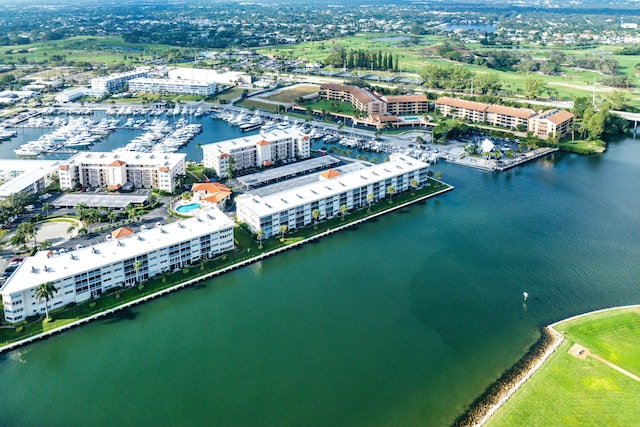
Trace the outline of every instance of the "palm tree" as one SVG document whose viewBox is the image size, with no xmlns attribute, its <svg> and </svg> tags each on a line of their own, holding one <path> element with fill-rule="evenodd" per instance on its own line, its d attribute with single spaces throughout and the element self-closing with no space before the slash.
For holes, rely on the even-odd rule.
<svg viewBox="0 0 640 427">
<path fill-rule="evenodd" d="M 312 209 L 311 215 L 314 220 L 314 229 L 317 229 L 317 223 L 320 216 L 320 212 L 318 209 L 314 209 L 313 211 Z"/>
<path fill-rule="evenodd" d="M 371 205 L 374 199 L 374 197 L 373 193 L 367 193 L 366 198 L 366 199 L 368 206 L 367 212 L 370 213 L 371 213 Z"/>
<path fill-rule="evenodd" d="M 40 303 L 44 298 L 45 302 L 45 318 L 47 319 L 49 318 L 48 313 L 48 302 L 58 290 L 55 286 L 53 282 L 46 282 L 41 284 L 36 287 L 34 295 Z"/>
<path fill-rule="evenodd" d="M 386 187 L 386 192 L 389 196 L 389 202 L 390 204 L 392 200 L 391 199 L 392 196 L 395 192 L 395 187 L 392 185 L 390 185 Z"/>
<path fill-rule="evenodd" d="M 413 190 L 411 194 L 413 195 L 415 194 L 415 190 L 418 186 L 418 184 L 417 180 L 413 179 L 409 183 L 412 189 Z"/>
<path fill-rule="evenodd" d="M 73 233 L 77 226 L 76 224 L 72 224 L 67 228 L 66 233 L 70 235 L 73 234 Z"/>
<path fill-rule="evenodd" d="M 288 229 L 287 225 L 286 225 L 282 224 L 284 225 L 280 225 L 279 229 L 281 233 L 281 241 L 284 241 L 285 235 Z"/>
<path fill-rule="evenodd" d="M 138 275 L 137 277 L 138 271 L 143 265 L 143 263 L 141 260 L 137 259 L 133 262 L 132 266 L 133 270 L 136 275 L 136 281 L 138 281 Z"/>
<path fill-rule="evenodd" d="M 435 178 L 439 180 L 440 178 L 441 180 L 441 176 L 442 176 L 440 172 L 436 172 L 435 174 Z"/>
<path fill-rule="evenodd" d="M 50 240 L 44 240 L 44 241 L 40 243 L 40 249 L 42 250 L 46 250 L 52 247 L 52 244 Z"/>
<path fill-rule="evenodd" d="M 107 219 L 111 224 L 117 219 L 118 215 L 115 211 L 111 211 L 107 213 L 106 217 Z"/>
<path fill-rule="evenodd" d="M 20 233 L 24 235 L 26 240 L 27 239 L 31 237 L 32 237 L 34 241 L 34 247 L 37 247 L 37 243 L 36 239 L 37 233 L 37 228 L 30 222 L 24 222 L 19 224 L 17 228 L 16 233 Z"/>
<path fill-rule="evenodd" d="M 47 216 L 49 215 L 49 212 L 51 208 L 51 204 L 47 202 L 45 202 L 44 204 L 43 202 L 42 209 L 41 207 L 43 213 Z"/>
<path fill-rule="evenodd" d="M 264 234 L 264 232 L 263 230 L 259 230 L 256 232 L 256 236 L 259 242 L 258 249 L 262 249 L 263 247 L 261 241 L 262 243 L 262 238 Z"/>
<path fill-rule="evenodd" d="M 82 220 L 85 212 L 86 206 L 87 205 L 83 203 L 79 203 L 75 206 L 76 212 L 76 216 L 77 214 L 78 219 Z"/>
<path fill-rule="evenodd" d="M 339 211 L 341 215 L 341 220 L 344 221 L 345 215 L 348 209 L 346 204 L 343 204 L 339 206 Z"/>
</svg>

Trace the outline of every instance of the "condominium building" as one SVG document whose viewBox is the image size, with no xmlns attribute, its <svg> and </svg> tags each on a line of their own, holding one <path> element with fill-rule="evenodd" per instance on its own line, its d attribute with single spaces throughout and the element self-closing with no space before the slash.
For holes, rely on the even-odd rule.
<svg viewBox="0 0 640 427">
<path fill-rule="evenodd" d="M 418 160 L 398 154 L 391 154 L 389 162 L 367 166 L 344 174 L 335 169 L 326 170 L 319 174 L 317 182 L 282 192 L 262 197 L 257 195 L 247 194 L 236 197 L 237 221 L 247 223 L 253 232 L 262 231 L 265 238 L 277 235 L 283 224 L 290 230 L 310 225 L 314 221 L 312 213 L 315 209 L 319 211 L 319 219 L 330 218 L 339 214 L 342 204 L 349 210 L 364 207 L 388 196 L 388 187 L 393 187 L 395 193 L 406 191 L 414 184 L 421 187 L 428 181 L 427 164 Z"/>
<path fill-rule="evenodd" d="M 176 181 L 176 176 L 185 174 L 185 154 L 173 153 L 145 153 L 122 151 L 124 152 L 96 152 L 80 153 L 63 162 L 58 169 L 61 190 L 72 189 L 78 186 L 86 187 L 105 188 L 112 190 L 118 190 L 127 184 L 136 188 L 154 188 L 173 193 Z"/>
<path fill-rule="evenodd" d="M 436 108 L 444 117 L 452 117 L 473 122 L 515 129 L 518 125 L 522 125 L 526 128 L 528 124 L 528 120 L 536 115 L 536 111 L 528 109 L 508 107 L 446 97 L 441 97 L 436 100 Z"/>
<path fill-rule="evenodd" d="M 217 86 L 215 82 L 209 82 L 197 80 L 169 79 L 152 78 L 146 77 L 142 77 L 133 79 L 129 81 L 129 92 L 156 93 L 185 94 L 199 96 L 209 96 L 215 94 L 217 90 Z"/>
<path fill-rule="evenodd" d="M 453 117 L 472 122 L 514 129 L 521 127 L 532 132 L 542 140 L 552 136 L 558 139 L 570 133 L 574 115 L 566 110 L 549 110 L 538 114 L 534 110 L 523 108 L 515 108 L 445 97 L 436 99 L 436 108 L 444 117 Z"/>
<path fill-rule="evenodd" d="M 538 137 L 545 140 L 551 137 L 559 139 L 566 135 L 570 134 L 572 130 L 574 115 L 568 111 L 553 109 L 544 112 L 530 120 L 529 123 L 528 130 Z"/>
<path fill-rule="evenodd" d="M 107 76 L 94 78 L 91 79 L 91 88 L 95 90 L 110 94 L 115 92 L 122 88 L 132 79 L 148 76 L 148 70 L 139 69 L 137 70 L 121 73 L 112 74 Z"/>
<path fill-rule="evenodd" d="M 428 101 L 426 95 L 422 94 L 390 96 L 379 96 L 373 92 L 365 88 L 336 84 L 323 84 L 321 88 L 320 96 L 325 99 L 334 100 L 351 103 L 358 110 L 365 111 L 370 117 L 386 115 L 419 114 L 428 111 Z"/>
<path fill-rule="evenodd" d="M 206 82 L 213 82 L 219 85 L 251 84 L 252 80 L 250 75 L 243 72 L 220 70 L 201 69 L 195 68 L 173 68 L 168 71 L 168 78 L 175 79 L 196 80 Z"/>
<path fill-rule="evenodd" d="M 0 159 L 0 200 L 16 193 L 28 193 L 37 194 L 45 190 L 49 185 L 53 183 L 61 161 L 57 160 L 32 160 Z"/>
<path fill-rule="evenodd" d="M 269 166 L 279 160 L 284 160 L 296 158 L 306 158 L 310 156 L 310 137 L 294 128 L 279 129 L 264 133 L 219 142 L 202 146 L 204 166 L 208 168 L 213 168 L 218 176 L 227 177 L 230 158 L 233 158 L 233 164 L 236 171 L 254 167 Z"/>
<path fill-rule="evenodd" d="M 50 282 L 58 289 L 48 303 L 49 310 L 59 308 L 71 303 L 78 303 L 100 295 L 112 288 L 126 288 L 163 273 L 181 269 L 199 261 L 233 249 L 233 222 L 217 208 L 211 208 L 193 217 L 135 233 L 130 229 L 120 233 L 113 233 L 110 241 L 64 253 L 49 251 L 40 251 L 35 256 L 27 257 L 5 283 L 1 290 L 6 321 L 13 323 L 23 320 L 28 316 L 39 315 L 45 312 L 45 301 L 36 299 L 35 290 L 40 284 Z"/>
</svg>

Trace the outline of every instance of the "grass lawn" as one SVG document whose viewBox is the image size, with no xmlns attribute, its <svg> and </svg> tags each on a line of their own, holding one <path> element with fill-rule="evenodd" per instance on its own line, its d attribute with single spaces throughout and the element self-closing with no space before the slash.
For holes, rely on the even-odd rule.
<svg viewBox="0 0 640 427">
<path fill-rule="evenodd" d="M 252 108 L 266 111 L 274 113 L 277 113 L 277 109 L 278 105 L 258 101 L 254 99 L 245 99 L 235 103 L 235 105 L 247 108 Z"/>
<path fill-rule="evenodd" d="M 269 96 L 261 98 L 271 101 L 285 103 L 293 103 L 297 98 L 311 94 L 319 91 L 319 86 L 315 85 L 297 85 L 297 86 L 290 88 L 282 90 L 279 92 Z"/>
<path fill-rule="evenodd" d="M 637 375 L 640 371 L 640 307 L 603 312 L 564 322 L 556 326 L 556 330 L 565 334 L 566 340 L 533 377 L 519 389 L 503 407 L 499 409 L 486 425 L 491 427 L 504 426 L 626 426 L 637 425 L 640 418 L 640 383 L 622 374 L 603 363 L 591 357 L 582 360 L 569 354 L 568 349 L 576 342 L 609 361 Z"/>
<path fill-rule="evenodd" d="M 577 342 L 607 360 L 640 377 L 640 308 L 630 309 L 607 311 L 561 323 L 556 329 L 565 333 L 567 339 Z M 640 394 L 638 398 L 640 403 Z"/>
<path fill-rule="evenodd" d="M 602 153 L 606 150 L 606 145 L 603 141 L 597 140 L 596 141 L 590 140 L 577 140 L 575 141 L 561 142 L 557 145 L 561 150 L 581 154 L 587 154 Z"/>
</svg>

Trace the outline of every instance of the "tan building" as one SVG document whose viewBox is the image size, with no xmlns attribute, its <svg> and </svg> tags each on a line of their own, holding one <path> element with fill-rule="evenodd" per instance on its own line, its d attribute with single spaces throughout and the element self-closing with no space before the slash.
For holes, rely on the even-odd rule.
<svg viewBox="0 0 640 427">
<path fill-rule="evenodd" d="M 528 124 L 528 130 L 538 137 L 545 140 L 550 137 L 554 137 L 558 140 L 564 136 L 570 134 L 572 130 L 573 121 L 575 116 L 568 111 L 555 109 L 546 111 L 530 120 Z"/>
<path fill-rule="evenodd" d="M 371 117 L 386 115 L 419 114 L 428 110 L 428 102 L 425 94 L 390 96 L 379 96 L 365 88 L 336 84 L 325 84 L 321 86 L 321 97 L 325 99 L 334 100 L 351 103 L 356 109 L 366 112 L 370 118 Z"/>
<path fill-rule="evenodd" d="M 173 192 L 175 185 L 175 176 L 185 174 L 185 154 L 170 153 L 162 154 L 130 152 L 94 152 L 80 153 L 63 162 L 58 169 L 61 190 L 72 189 L 79 185 L 83 187 L 106 188 L 110 190 L 117 190 L 128 184 L 138 188 L 155 188 L 169 192 Z"/>
<path fill-rule="evenodd" d="M 538 137 L 545 140 L 551 136 L 559 139 L 570 133 L 574 117 L 573 113 L 563 110 L 549 110 L 539 114 L 530 109 L 500 106 L 446 97 L 436 99 L 436 108 L 444 117 L 453 117 L 472 122 L 514 129 L 521 125 Z"/>
</svg>

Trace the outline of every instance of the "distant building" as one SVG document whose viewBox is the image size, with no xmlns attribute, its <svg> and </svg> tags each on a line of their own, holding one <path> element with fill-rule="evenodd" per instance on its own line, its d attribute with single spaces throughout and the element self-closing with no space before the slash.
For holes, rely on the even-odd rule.
<svg viewBox="0 0 640 427">
<path fill-rule="evenodd" d="M 270 166 L 276 161 L 296 158 L 306 158 L 310 156 L 310 137 L 300 131 L 289 128 L 228 140 L 202 146 L 203 151 L 204 167 L 213 168 L 218 176 L 226 178 L 230 158 L 232 158 L 236 171 L 254 167 Z"/>
<path fill-rule="evenodd" d="M 129 86 L 129 92 L 146 93 L 155 93 L 160 94 L 164 93 L 193 95 L 198 96 L 209 96 L 215 94 L 217 90 L 217 86 L 215 82 L 208 82 L 196 80 L 168 79 L 143 77 L 133 79 L 128 82 Z"/>
<path fill-rule="evenodd" d="M 445 117 L 453 117 L 477 123 L 486 124 L 514 129 L 519 125 L 527 127 L 529 118 L 536 116 L 536 111 L 528 109 L 508 107 L 464 100 L 455 98 L 441 97 L 436 100 L 435 105 L 437 110 Z"/>
<path fill-rule="evenodd" d="M 487 124 L 511 129 L 515 129 L 520 125 L 538 137 L 545 140 L 552 136 L 559 139 L 570 133 L 574 117 L 573 113 L 563 110 L 549 110 L 539 114 L 533 110 L 524 108 L 515 108 L 445 97 L 436 99 L 436 108 L 443 116 L 457 118 L 475 123 Z"/>
<path fill-rule="evenodd" d="M 59 176 L 61 190 L 72 189 L 79 185 L 83 187 L 106 188 L 110 190 L 118 190 L 128 185 L 137 188 L 155 188 L 169 192 L 174 192 L 176 176 L 185 174 L 185 154 L 164 154 L 126 152 L 96 152 L 80 153 L 70 158 L 59 165 Z"/>
<path fill-rule="evenodd" d="M 15 193 L 28 193 L 37 194 L 45 190 L 49 185 L 53 183 L 61 161 L 57 160 L 20 160 L 0 159 L 0 199 L 4 199 Z"/>
<path fill-rule="evenodd" d="M 5 283 L 1 290 L 4 307 L 4 318 L 10 323 L 16 323 L 30 316 L 39 315 L 45 313 L 45 301 L 36 299 L 35 290 L 40 284 L 51 282 L 58 290 L 48 302 L 49 310 L 61 308 L 70 303 L 77 303 L 99 296 L 110 289 L 132 287 L 162 273 L 175 271 L 234 248 L 233 232 L 234 223 L 217 208 L 210 208 L 196 216 L 135 233 L 132 228 L 124 227 L 109 234 L 109 241 L 64 253 L 56 251 L 39 251 L 35 256 L 27 257 Z"/>
<path fill-rule="evenodd" d="M 349 210 L 365 207 L 369 204 L 388 197 L 387 188 L 393 185 L 395 194 L 406 191 L 414 180 L 418 186 L 424 185 L 428 179 L 427 170 L 428 164 L 415 159 L 391 153 L 389 162 L 377 164 L 343 174 L 333 169 L 326 170 L 318 174 L 318 182 L 263 197 L 250 194 L 246 194 L 236 197 L 237 221 L 247 223 L 253 232 L 262 231 L 265 238 L 277 235 L 281 226 L 285 225 L 289 231 L 306 226 L 314 221 L 312 214 L 314 210 L 319 210 L 319 219 L 331 218 L 340 214 L 340 206 L 345 205 Z M 372 195 L 370 200 L 366 200 L 368 193 Z"/>
<path fill-rule="evenodd" d="M 137 70 L 121 73 L 112 74 L 107 76 L 94 78 L 91 79 L 91 88 L 99 92 L 111 94 L 121 89 L 132 79 L 148 76 L 148 71 L 143 69 L 139 69 Z"/>
<path fill-rule="evenodd" d="M 322 84 L 320 90 L 320 97 L 325 99 L 334 100 L 351 103 L 357 110 L 365 111 L 370 117 L 377 115 L 381 116 L 386 115 L 419 114 L 428 110 L 428 101 L 426 95 L 422 94 L 389 96 L 380 96 L 368 89 L 351 86 L 335 84 Z"/>
<path fill-rule="evenodd" d="M 213 82 L 219 85 L 251 84 L 252 82 L 251 76 L 247 73 L 222 70 L 215 70 L 192 68 L 174 68 L 169 70 L 168 74 L 169 78 L 176 79 L 192 80 L 206 82 Z"/>
<path fill-rule="evenodd" d="M 538 137 L 545 140 L 550 137 L 554 137 L 558 140 L 564 136 L 570 134 L 572 130 L 574 115 L 568 111 L 555 109 L 546 111 L 535 117 L 529 120 L 528 130 Z"/>
<path fill-rule="evenodd" d="M 91 88 L 85 87 L 80 87 L 78 88 L 68 89 L 57 94 L 55 98 L 56 102 L 63 103 L 72 102 L 83 97 L 88 96 L 92 96 L 98 98 L 102 97 L 105 92 Z"/>
</svg>

